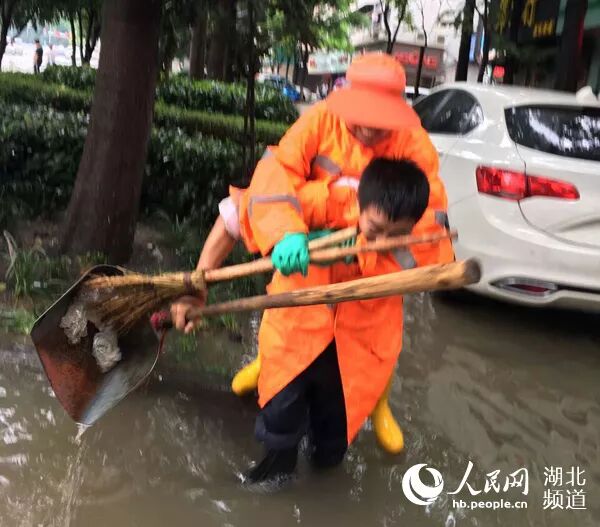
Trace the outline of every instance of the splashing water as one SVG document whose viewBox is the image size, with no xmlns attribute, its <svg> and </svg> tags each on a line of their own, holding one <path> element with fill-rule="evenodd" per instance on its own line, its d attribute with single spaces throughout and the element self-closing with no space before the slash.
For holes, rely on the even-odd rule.
<svg viewBox="0 0 600 527">
<path fill-rule="evenodd" d="M 80 446 L 82 442 L 82 439 L 83 435 L 88 428 L 90 428 L 90 425 L 80 424 L 82 423 L 77 423 L 77 426 L 78 430 L 76 435 L 74 439 L 75 445 Z"/>
</svg>

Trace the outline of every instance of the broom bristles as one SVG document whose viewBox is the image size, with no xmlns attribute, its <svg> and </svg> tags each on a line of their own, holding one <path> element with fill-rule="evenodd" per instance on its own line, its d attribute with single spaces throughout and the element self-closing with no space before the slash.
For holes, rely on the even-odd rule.
<svg viewBox="0 0 600 527">
<path fill-rule="evenodd" d="M 83 283 L 82 296 L 86 301 L 89 309 L 99 318 L 103 325 L 111 327 L 119 334 L 124 334 L 129 330 L 143 317 L 160 308 L 164 303 L 190 292 L 190 280 L 185 273 L 173 273 L 157 276 L 151 276 L 139 274 L 131 274 L 120 276 L 96 276 Z M 199 281 L 197 276 L 192 276 L 194 290 Z"/>
</svg>

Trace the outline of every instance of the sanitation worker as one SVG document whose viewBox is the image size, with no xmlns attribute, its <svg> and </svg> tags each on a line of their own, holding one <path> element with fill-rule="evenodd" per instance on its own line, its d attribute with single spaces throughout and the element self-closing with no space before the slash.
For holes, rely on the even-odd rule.
<svg viewBox="0 0 600 527">
<path fill-rule="evenodd" d="M 357 188 L 365 168 L 377 158 L 410 160 L 425 175 L 430 191 L 425 212 L 412 230 L 413 234 L 431 233 L 447 227 L 445 190 L 438 176 L 438 157 L 415 112 L 404 102 L 405 74 L 401 65 L 386 54 L 365 54 L 354 61 L 347 72 L 349 84 L 309 110 L 293 125 L 277 147 L 270 148 L 257 166 L 249 188 L 241 193 L 232 189 L 232 196 L 222 203 L 220 226 L 232 234 L 227 241 L 212 231 L 197 267 L 207 269 L 219 266 L 230 250 L 236 235 L 242 238 L 250 251 L 270 254 L 277 270 L 267 291 L 276 293 L 348 279 L 334 269 L 339 266 L 324 267 L 309 265 L 308 247 L 309 230 L 317 228 L 342 228 L 358 222 Z M 392 415 L 387 401 L 393 370 L 389 360 L 401 351 L 402 311 L 391 307 L 384 298 L 366 303 L 348 303 L 333 309 L 327 305 L 267 310 L 264 315 L 259 333 L 259 358 L 235 376 L 233 388 L 239 394 L 258 386 L 260 413 L 257 422 L 257 436 L 267 445 L 267 455 L 254 471 L 254 479 L 262 479 L 295 465 L 295 443 L 298 430 L 286 434 L 284 423 L 270 417 L 286 395 L 286 389 L 317 363 L 338 364 L 343 396 L 345 435 L 342 448 L 338 435 L 329 453 L 325 446 L 316 444 L 315 455 L 322 465 L 337 463 L 370 413 L 379 442 L 389 452 L 399 452 L 404 447 L 402 432 Z M 407 269 L 419 265 L 447 262 L 453 259 L 451 244 L 447 241 L 398 251 L 394 255 L 397 268 Z M 185 318 L 189 309 L 204 302 L 204 298 L 184 297 L 172 305 L 173 322 L 180 329 L 191 330 L 194 325 Z M 361 357 L 376 360 L 367 380 L 360 381 L 352 365 L 362 364 Z M 349 313 L 369 304 L 372 312 L 361 322 L 349 319 Z M 360 272 L 368 275 L 380 268 L 363 260 Z M 383 221 L 371 221 L 372 232 L 387 224 Z"/>
</svg>

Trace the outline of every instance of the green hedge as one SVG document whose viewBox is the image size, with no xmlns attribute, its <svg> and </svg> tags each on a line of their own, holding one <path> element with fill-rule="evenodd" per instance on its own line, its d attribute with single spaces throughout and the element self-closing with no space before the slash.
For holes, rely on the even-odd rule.
<svg viewBox="0 0 600 527">
<path fill-rule="evenodd" d="M 62 85 L 45 83 L 42 79 L 30 75 L 3 73 L 0 76 L 0 99 L 6 103 L 11 103 L 21 105 L 25 104 L 34 107 L 41 105 L 47 106 L 59 111 L 78 112 L 88 112 L 91 102 L 91 93 L 69 88 Z M 179 127 L 191 134 L 202 133 L 220 138 L 242 142 L 244 137 L 244 122 L 243 117 L 183 109 L 162 103 L 157 103 L 155 107 L 155 123 L 159 126 Z M 272 144 L 277 143 L 288 127 L 284 123 L 256 120 L 256 142 L 263 144 Z"/>
<path fill-rule="evenodd" d="M 47 215 L 62 210 L 67 206 L 83 149 L 88 119 L 85 113 L 61 112 L 45 108 L 34 109 L 29 106 L 0 104 L 0 203 L 0 224 L 5 224 L 9 219 Z M 142 193 L 142 212 L 152 214 L 160 210 L 172 218 L 189 216 L 214 218 L 217 201 L 226 194 L 228 184 L 240 174 L 241 150 L 237 143 L 190 135 L 180 131 L 157 128 L 152 131 Z"/>
<path fill-rule="evenodd" d="M 58 66 L 48 66 L 41 75 L 46 82 L 63 85 L 70 88 L 78 90 L 92 90 L 95 84 L 96 76 L 96 70 L 88 66 L 80 67 Z"/>
<path fill-rule="evenodd" d="M 157 101 L 170 105 L 174 105 L 184 109 L 243 116 L 246 97 L 246 84 L 232 84 L 214 81 L 194 81 L 184 76 L 174 76 L 159 83 L 156 90 Z M 258 84 L 255 90 L 255 118 L 291 124 L 298 118 L 298 113 L 293 103 L 277 90 L 271 87 Z M 70 88 L 78 90 L 91 91 L 94 85 L 96 76 L 96 70 L 89 68 L 79 68 L 55 66 L 46 69 L 42 75 L 46 82 L 63 85 Z"/>
</svg>

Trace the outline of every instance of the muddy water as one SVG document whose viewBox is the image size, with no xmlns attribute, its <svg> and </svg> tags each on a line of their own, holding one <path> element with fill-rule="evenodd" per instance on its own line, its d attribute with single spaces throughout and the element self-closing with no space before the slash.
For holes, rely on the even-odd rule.
<svg viewBox="0 0 600 527">
<path fill-rule="evenodd" d="M 224 336 L 202 342 L 202 359 L 217 365 L 208 374 L 196 371 L 173 349 L 169 349 L 155 378 L 76 440 L 77 427 L 65 417 L 49 389 L 28 343 L 0 340 L 0 382 L 0 526 L 28 526 L 278 526 L 297 525 L 394 526 L 600 526 L 600 329 L 597 316 L 531 311 L 471 299 L 421 296 L 408 301 L 405 343 L 392 396 L 392 406 L 403 427 L 408 448 L 396 459 L 380 452 L 369 429 L 363 430 L 341 469 L 318 475 L 302 462 L 297 481 L 277 495 L 244 489 L 238 475 L 261 451 L 252 438 L 254 401 L 237 399 L 224 389 L 228 370 L 236 366 L 248 349 Z M 444 478 L 444 492 L 428 507 L 411 504 L 403 493 L 402 478 L 407 469 L 419 462 L 438 470 Z M 585 510 L 544 510 L 544 488 L 559 489 L 567 506 L 567 470 L 574 466 L 584 471 Z M 518 488 L 483 493 L 485 475 L 499 469 L 498 480 L 502 486 L 506 475 L 524 467 L 528 472 L 528 495 Z M 528 506 L 523 510 L 459 510 L 451 499 L 487 499 L 523 500 Z M 544 467 L 563 467 L 563 487 L 545 486 Z M 458 488 L 470 460 L 474 466 L 467 480 L 479 498 L 472 498 L 466 485 L 457 495 L 446 494 Z"/>
</svg>

